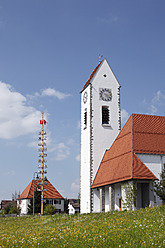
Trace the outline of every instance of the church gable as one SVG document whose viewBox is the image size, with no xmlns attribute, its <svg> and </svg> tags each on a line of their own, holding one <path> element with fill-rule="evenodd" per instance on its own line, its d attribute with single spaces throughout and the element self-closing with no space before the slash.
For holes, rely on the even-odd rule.
<svg viewBox="0 0 165 248">
<path fill-rule="evenodd" d="M 81 93 L 86 89 L 89 84 L 93 82 L 96 77 L 97 79 L 98 72 L 101 76 L 101 80 L 102 82 L 104 77 L 104 80 L 107 76 L 108 78 L 108 84 L 110 80 L 112 85 L 112 82 L 116 84 L 117 82 L 117 87 L 121 87 L 120 86 L 116 78 L 106 59 L 103 59 L 96 67 L 91 74 L 89 78 L 85 84 L 81 91 Z M 100 77 L 99 79 L 98 78 L 100 84 Z"/>
</svg>

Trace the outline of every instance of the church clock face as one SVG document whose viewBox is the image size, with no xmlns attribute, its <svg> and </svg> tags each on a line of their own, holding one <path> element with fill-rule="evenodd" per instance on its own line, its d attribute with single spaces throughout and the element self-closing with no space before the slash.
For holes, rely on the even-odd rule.
<svg viewBox="0 0 165 248">
<path fill-rule="evenodd" d="M 88 94 L 85 90 L 85 92 L 83 96 L 83 102 L 86 103 L 88 98 Z"/>
<path fill-rule="evenodd" d="M 112 99 L 112 94 L 111 89 L 105 88 L 100 88 L 99 90 L 99 94 L 100 100 L 107 101 L 111 101 Z"/>
</svg>

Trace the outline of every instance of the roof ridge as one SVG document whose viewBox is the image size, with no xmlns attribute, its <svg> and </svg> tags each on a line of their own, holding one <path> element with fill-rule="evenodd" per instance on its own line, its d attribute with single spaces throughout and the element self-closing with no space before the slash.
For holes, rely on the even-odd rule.
<svg viewBox="0 0 165 248">
<path fill-rule="evenodd" d="M 81 93 L 88 85 L 96 73 L 98 69 L 101 65 L 102 63 L 105 59 L 105 57 L 103 60 L 99 62 L 99 63 L 95 68 L 91 74 L 87 81 L 80 92 Z"/>
<path fill-rule="evenodd" d="M 116 139 L 117 140 L 122 138 L 131 133 L 131 131 L 128 132 L 122 135 L 118 135 Z M 119 132 L 119 134 L 120 134 L 120 133 Z M 109 149 L 110 149 L 110 148 L 109 147 Z"/>
<path fill-rule="evenodd" d="M 104 162 L 110 161 L 114 159 L 129 153 L 132 152 L 131 150 L 126 152 L 111 158 L 101 162 L 102 163 L 106 163 Z"/>
<path fill-rule="evenodd" d="M 133 116 L 147 116 L 156 117 L 165 118 L 165 116 L 156 115 L 150 114 L 145 114 L 135 113 L 130 114 Z"/>
<path fill-rule="evenodd" d="M 34 179 L 32 179 L 32 181 L 30 183 L 29 192 L 28 190 L 27 199 L 29 197 L 31 188 L 33 185 L 33 184 L 34 182 L 34 186 L 35 188 L 35 183 L 34 181 L 33 183 Z"/>
</svg>

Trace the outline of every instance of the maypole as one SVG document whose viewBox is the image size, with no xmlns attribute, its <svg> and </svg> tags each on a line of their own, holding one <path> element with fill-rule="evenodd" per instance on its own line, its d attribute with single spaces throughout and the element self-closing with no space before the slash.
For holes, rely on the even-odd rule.
<svg viewBox="0 0 165 248">
<path fill-rule="evenodd" d="M 40 174 L 41 174 L 41 182 L 37 184 L 40 186 L 39 192 L 40 190 L 41 192 L 41 215 L 43 215 L 44 211 L 44 191 L 46 191 L 46 189 L 44 189 L 44 185 L 48 184 L 45 182 L 46 178 L 47 177 L 44 177 L 47 172 L 45 169 L 47 168 L 47 165 L 45 163 L 48 161 L 44 158 L 48 155 L 44 152 L 47 151 L 46 144 L 45 142 L 47 138 L 45 135 L 46 135 L 46 132 L 44 130 L 44 125 L 48 124 L 47 123 L 45 119 L 44 121 L 44 113 L 42 113 L 42 120 L 40 120 L 41 127 L 41 131 L 39 133 L 39 141 L 41 141 L 41 143 L 37 144 L 42 147 L 40 149 L 39 147 L 39 152 L 42 152 L 37 155 L 41 158 L 37 160 L 39 161 L 37 162 L 42 163 L 38 165 L 38 168 L 42 169 L 37 172 Z"/>
</svg>

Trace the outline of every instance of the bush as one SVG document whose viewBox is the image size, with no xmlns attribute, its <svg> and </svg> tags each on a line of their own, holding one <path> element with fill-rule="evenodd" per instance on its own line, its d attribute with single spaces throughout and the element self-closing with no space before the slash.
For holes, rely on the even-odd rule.
<svg viewBox="0 0 165 248">
<path fill-rule="evenodd" d="M 18 208 L 16 204 L 12 205 L 13 204 L 9 204 L 4 210 L 4 214 L 15 214 L 19 215 L 21 210 L 22 209 Z"/>
<path fill-rule="evenodd" d="M 164 168 L 161 173 L 160 176 L 160 180 L 156 180 L 154 183 L 154 190 L 159 197 L 160 197 L 163 202 L 164 205 L 165 203 L 165 165 L 164 163 Z"/>
<path fill-rule="evenodd" d="M 46 205 L 44 210 L 44 214 L 47 215 L 51 215 L 55 214 L 55 206 L 51 205 Z"/>
<path fill-rule="evenodd" d="M 19 215 L 21 211 L 21 209 L 16 206 L 12 207 L 11 207 L 9 211 L 9 214 L 15 214 Z"/>
</svg>

